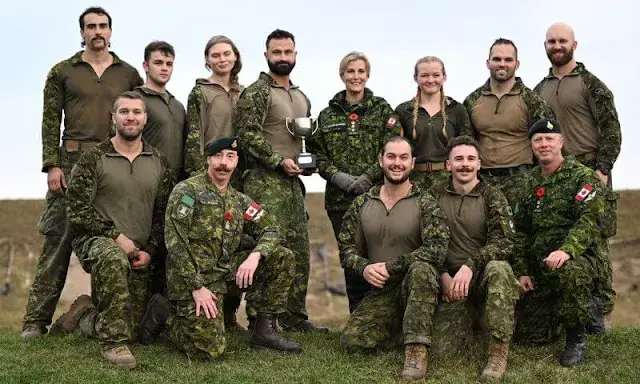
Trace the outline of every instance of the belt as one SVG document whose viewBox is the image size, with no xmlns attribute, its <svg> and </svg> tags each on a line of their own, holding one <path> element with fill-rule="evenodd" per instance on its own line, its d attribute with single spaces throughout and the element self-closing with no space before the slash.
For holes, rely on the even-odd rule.
<svg viewBox="0 0 640 384">
<path fill-rule="evenodd" d="M 596 152 L 591 152 L 589 153 L 584 154 L 576 156 L 575 156 L 577 160 L 581 163 L 591 160 L 596 158 Z"/>
<path fill-rule="evenodd" d="M 83 151 L 94 147 L 100 142 L 96 141 L 88 141 L 68 140 L 63 140 L 63 146 L 67 152 L 72 152 Z"/>
<path fill-rule="evenodd" d="M 522 164 L 518 166 L 502 168 L 485 168 L 480 170 L 480 173 L 490 176 L 495 177 L 506 176 L 510 176 L 526 172 L 531 169 L 531 165 Z"/>
<path fill-rule="evenodd" d="M 423 163 L 419 163 L 415 164 L 414 170 L 418 171 L 419 172 L 425 172 L 439 170 L 445 169 L 445 162 L 427 162 Z"/>
</svg>

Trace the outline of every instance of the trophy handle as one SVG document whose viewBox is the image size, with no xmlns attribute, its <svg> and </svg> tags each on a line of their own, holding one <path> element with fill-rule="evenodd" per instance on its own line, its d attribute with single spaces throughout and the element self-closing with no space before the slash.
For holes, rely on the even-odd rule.
<svg viewBox="0 0 640 384">
<path fill-rule="evenodd" d="M 310 136 L 314 135 L 317 131 L 319 127 L 319 119 L 316 118 L 314 121 L 315 127 L 311 133 Z"/>
<path fill-rule="evenodd" d="M 289 128 L 289 126 L 294 120 L 293 118 L 287 117 L 285 119 L 285 126 L 288 132 L 293 136 L 295 136 L 294 132 Z"/>
</svg>

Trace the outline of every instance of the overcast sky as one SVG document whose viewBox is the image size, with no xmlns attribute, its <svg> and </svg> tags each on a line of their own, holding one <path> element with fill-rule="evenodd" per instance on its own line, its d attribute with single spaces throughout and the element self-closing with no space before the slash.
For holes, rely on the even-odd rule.
<svg viewBox="0 0 640 384">
<path fill-rule="evenodd" d="M 167 40 L 176 48 L 175 72 L 168 88 L 184 105 L 196 78 L 208 76 L 203 64 L 204 43 L 213 35 L 226 34 L 238 45 L 244 64 L 239 80 L 245 85 L 252 83 L 266 66 L 263 56 L 265 37 L 275 28 L 290 30 L 296 36 L 298 61 L 291 78 L 312 100 L 312 114 L 316 116 L 334 94 L 344 88 L 337 73 L 339 60 L 350 50 L 364 51 L 373 65 L 368 85 L 375 94 L 384 97 L 394 107 L 413 96 L 415 91 L 412 73 L 415 60 L 426 55 L 436 55 L 445 61 L 448 77 L 445 92 L 460 102 L 472 91 L 486 81 L 488 74 L 485 64 L 490 44 L 498 37 L 511 38 L 518 46 L 521 65 L 517 73 L 531 89 L 547 73 L 549 65 L 543 46 L 545 30 L 552 22 L 565 21 L 574 27 L 578 44 L 576 58 L 613 90 L 622 127 L 623 141 L 621 154 L 613 170 L 614 188 L 619 189 L 639 189 L 640 181 L 635 175 L 632 150 L 640 145 L 640 132 L 635 126 L 640 119 L 640 108 L 637 103 L 639 54 L 635 40 L 640 35 L 635 8 L 631 1 L 552 1 L 548 0 L 498 1 L 363 1 L 355 2 L 330 0 L 320 1 L 194 1 L 190 0 L 141 2 L 119 0 L 99 2 L 113 17 L 112 50 L 139 70 L 142 76 L 143 49 L 151 40 Z M 42 91 L 47 72 L 53 65 L 80 50 L 78 15 L 92 3 L 72 0 L 54 2 L 7 1 L 0 4 L 0 44 L 3 54 L 0 75 L 0 96 L 4 138 L 0 142 L 0 161 L 4 183 L 0 183 L 0 198 L 43 198 L 46 191 L 46 175 L 41 172 L 41 131 Z M 304 177 L 309 191 L 324 191 L 324 181 L 318 176 Z"/>
</svg>

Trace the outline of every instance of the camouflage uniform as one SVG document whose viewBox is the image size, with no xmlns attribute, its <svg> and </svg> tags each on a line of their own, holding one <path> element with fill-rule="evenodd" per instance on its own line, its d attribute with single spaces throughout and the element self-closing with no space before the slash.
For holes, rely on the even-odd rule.
<svg viewBox="0 0 640 384">
<path fill-rule="evenodd" d="M 524 190 L 524 199 L 515 208 L 516 237 L 513 269 L 516 276 L 530 276 L 534 279 L 535 289 L 527 293 L 518 304 L 518 316 L 514 340 L 521 342 L 545 343 L 558 337 L 562 326 L 566 329 L 583 326 L 588 320 L 587 307 L 592 294 L 592 288 L 602 276 L 606 263 L 600 232 L 606 224 L 603 213 L 605 204 L 602 195 L 602 185 L 594 171 L 580 164 L 574 157 L 568 156 L 560 167 L 551 176 L 543 177 L 540 167 L 534 168 Z M 544 266 L 543 260 L 556 249 L 566 252 L 571 257 L 561 268 L 551 271 Z"/>
<path fill-rule="evenodd" d="M 253 251 L 260 252 L 262 258 L 255 273 L 253 283 L 248 289 L 246 297 L 249 317 L 258 313 L 279 314 L 285 312 L 288 293 L 294 273 L 293 252 L 280 245 L 279 231 L 272 216 L 246 196 L 230 187 L 224 195 L 211 183 L 206 173 L 200 173 L 178 184 L 171 193 L 166 213 L 165 241 L 168 249 L 167 274 L 169 298 L 176 308 L 176 313 L 167 320 L 167 332 L 172 341 L 191 358 L 204 359 L 215 359 L 224 353 L 226 342 L 222 315 L 208 320 L 202 313 L 200 317 L 195 317 L 195 303 L 192 297 L 192 291 L 206 287 L 219 298 L 232 286 L 237 287 L 234 280 L 237 268 L 246 258 L 247 252 L 238 252 L 242 234 L 250 235 L 258 241 Z M 218 307 L 222 311 L 222 304 L 219 300 Z"/>
<path fill-rule="evenodd" d="M 393 114 L 392 109 L 385 99 L 373 95 L 372 91 L 365 87 L 363 100 L 352 105 L 345 100 L 346 90 L 337 93 L 326 108 L 320 112 L 318 119 L 319 129 L 309 142 L 309 151 L 317 155 L 316 161 L 319 173 L 327 181 L 325 193 L 325 207 L 337 240 L 343 217 L 355 197 L 330 182 L 332 176 L 338 172 L 344 172 L 355 177 L 365 174 L 375 183 L 382 180 L 382 173 L 378 163 L 378 158 L 388 137 L 400 134 L 401 126 Z M 345 270 L 345 279 L 349 295 L 351 286 L 367 283 L 359 276 L 351 276 Z"/>
<path fill-rule="evenodd" d="M 497 169 L 490 169 L 484 168 L 484 161 L 480 172 L 486 182 L 498 187 L 503 193 L 512 207 L 522 198 L 519 194 L 521 187 L 525 183 L 526 173 L 530 168 L 533 161 L 533 154 L 530 159 L 527 163 L 509 168 Z M 513 88 L 509 91 L 508 95 L 517 94 L 519 95 L 526 108 L 526 128 L 522 132 L 524 137 L 533 123 L 543 117 L 554 118 L 553 112 L 543 99 L 536 93 L 524 85 L 520 78 L 516 76 L 516 82 Z M 460 135 L 468 135 L 473 137 L 480 141 L 482 148 L 482 141 L 479 140 L 477 129 L 473 122 L 473 109 L 478 100 L 482 97 L 491 94 L 490 82 L 488 79 L 485 84 L 475 90 L 465 98 L 463 103 L 471 119 L 471 131 L 463 131 Z M 481 157 L 484 156 L 481 149 Z M 514 121 L 514 125 L 519 123 Z"/>
<path fill-rule="evenodd" d="M 67 192 L 67 214 L 74 237 L 72 246 L 84 270 L 91 275 L 92 298 L 95 308 L 88 311 L 80 320 L 80 329 L 90 336 L 97 336 L 105 349 L 136 340 L 137 325 L 142 317 L 146 306 L 148 270 L 132 270 L 128 255 L 117 246 L 115 239 L 124 232 L 140 250 L 147 252 L 153 259 L 163 241 L 163 218 L 169 191 L 174 182 L 173 172 L 169 171 L 165 158 L 154 148 L 143 142 L 143 152 L 126 168 L 131 168 L 131 177 L 137 178 L 125 185 L 119 180 L 114 180 L 107 163 L 121 160 L 130 162 L 115 151 L 111 141 L 107 139 L 83 155 L 74 168 Z M 140 229 L 137 223 L 127 223 L 129 213 L 134 212 L 134 216 L 141 216 L 137 210 L 149 215 L 150 223 L 141 218 L 139 222 L 144 221 L 148 229 Z M 131 196 L 129 201 L 123 201 L 121 196 L 113 197 L 113 189 L 122 189 L 130 192 L 136 189 L 141 191 L 140 196 Z M 147 182 L 151 169 L 135 165 L 153 163 L 153 185 Z M 145 159 L 150 159 L 148 163 L 137 163 Z M 105 206 L 112 210 L 104 213 Z"/>
<path fill-rule="evenodd" d="M 227 119 L 232 123 L 235 119 L 235 105 L 240 94 L 244 88 L 242 86 L 232 87 L 227 93 L 219 84 L 211 83 L 208 79 L 198 78 L 188 97 L 187 112 L 188 127 L 185 144 L 185 172 L 188 177 L 195 175 L 208 168 L 207 157 L 204 153 L 206 143 L 220 137 L 234 136 L 238 131 L 224 123 Z M 203 122 L 204 118 L 211 120 L 211 114 L 220 115 L 225 111 L 210 111 L 216 106 L 212 103 L 207 103 L 207 99 L 203 93 L 203 89 L 213 89 L 222 95 L 226 94 L 231 109 L 233 110 L 229 116 L 225 116 L 219 126 L 213 121 Z M 240 161 L 231 179 L 231 185 L 238 191 L 242 192 L 242 176 L 244 161 Z M 242 160 L 242 154 L 238 152 L 239 160 Z M 205 133 L 205 128 L 211 131 Z M 208 136 L 212 139 L 207 140 Z"/>
<path fill-rule="evenodd" d="M 79 160 L 81 152 L 107 137 L 111 130 L 110 108 L 119 93 L 131 90 L 143 82 L 136 69 L 125 62 L 112 52 L 113 64 L 104 71 L 102 81 L 110 86 L 100 91 L 93 90 L 97 77 L 89 64 L 83 61 L 80 50 L 71 57 L 56 64 L 48 73 L 44 89 L 42 128 L 42 173 L 54 167 L 60 167 L 68 184 L 73 165 Z M 24 328 L 34 325 L 43 328 L 49 325 L 66 280 L 67 271 L 72 250 L 66 215 L 66 197 L 47 190 L 45 207 L 37 227 L 45 238 L 27 304 L 24 320 Z M 75 148 L 60 146 L 61 135 L 64 141 L 73 139 L 83 143 Z M 64 110 L 64 130 L 61 134 L 60 126 Z M 100 93 L 92 96 L 93 92 Z"/>
<path fill-rule="evenodd" d="M 578 76 L 581 80 L 580 88 L 586 88 L 586 92 L 582 92 L 584 99 L 577 99 L 576 103 L 571 110 L 563 110 L 560 105 L 556 106 L 563 95 L 558 95 L 561 80 L 557 80 L 550 68 L 548 75 L 533 89 L 543 97 L 550 92 L 555 93 L 547 101 L 555 113 L 563 129 L 565 140 L 566 149 L 569 154 L 575 156 L 578 161 L 592 169 L 601 171 L 608 176 L 607 187 L 605 191 L 606 208 L 605 215 L 612 217 L 608 220 L 613 224 L 603 236 L 610 237 L 615 236 L 617 227 L 616 222 L 619 194 L 612 189 L 612 178 L 611 171 L 619 154 L 621 146 L 621 130 L 613 95 L 609 88 L 598 78 L 586 69 L 583 63 L 577 62 L 573 71 L 564 77 L 571 79 Z M 612 313 L 616 296 L 612 283 L 612 269 L 610 255 L 603 287 L 595 287 L 604 314 Z M 591 127 L 595 128 L 596 146 L 595 151 L 586 153 L 584 149 L 578 150 L 579 145 L 573 145 L 571 138 L 566 131 L 572 131 L 574 135 L 584 136 L 584 130 Z M 602 243 L 607 253 L 609 252 L 606 240 Z M 554 87 L 547 91 L 546 87 Z M 581 123 L 586 120 L 587 124 Z"/>
<path fill-rule="evenodd" d="M 449 237 L 444 214 L 439 208 L 436 200 L 429 194 L 421 193 L 419 188 L 414 186 L 407 198 L 417 196 L 417 203 L 419 207 L 421 246 L 411 252 L 391 257 L 385 264 L 390 277 L 383 288 L 372 288 L 352 313 L 343 331 L 340 342 L 341 346 L 349 352 L 370 351 L 393 348 L 402 342 L 406 344 L 415 343 L 430 345 L 432 334 L 432 319 L 436 308 L 438 288 L 436 266 L 441 264 L 445 258 Z M 362 276 L 365 268 L 369 263 L 360 221 L 360 212 L 364 204 L 379 195 L 380 187 L 377 186 L 356 198 L 346 214 L 339 238 L 341 264 L 345 269 Z"/>
<path fill-rule="evenodd" d="M 510 342 L 513 333 L 515 304 L 519 297 L 520 287 L 509 263 L 513 249 L 514 228 L 511 210 L 505 197 L 499 189 L 481 180 L 467 195 L 460 195 L 454 191 L 450 175 L 449 180 L 434 185 L 429 191 L 440 203 L 440 207 L 447 216 L 447 223 L 451 236 L 448 255 L 444 262 L 438 266 L 438 274 L 448 273 L 453 278 L 458 271 L 462 262 L 472 270 L 473 274 L 467 303 L 471 304 L 472 313 L 484 313 L 483 325 L 492 336 L 504 342 Z M 479 228 L 473 228 L 474 224 L 483 228 L 484 236 L 477 237 Z M 440 306 L 450 307 L 458 304 L 442 302 Z"/>
<path fill-rule="evenodd" d="M 245 89 L 237 104 L 237 117 L 236 124 L 242 148 L 247 157 L 247 168 L 243 173 L 244 192 L 267 210 L 272 213 L 281 231 L 284 242 L 295 254 L 295 271 L 287 306 L 287 312 L 279 318 L 281 324 L 286 327 L 293 326 L 308 319 L 306 311 L 306 298 L 309 275 L 309 240 L 304 195 L 304 185 L 299 177 L 288 176 L 281 167 L 285 157 L 274 149 L 273 143 L 264 131 L 263 126 L 270 114 L 270 93 L 272 87 L 278 87 L 270 76 L 263 72 L 257 81 Z M 306 117 L 310 116 L 310 104 L 305 95 L 306 103 Z M 291 85 L 290 92 L 299 91 L 295 85 Z"/>
</svg>

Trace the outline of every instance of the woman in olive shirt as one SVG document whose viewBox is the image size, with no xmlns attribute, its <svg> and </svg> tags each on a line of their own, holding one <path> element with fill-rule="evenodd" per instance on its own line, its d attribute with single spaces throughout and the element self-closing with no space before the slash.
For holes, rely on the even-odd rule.
<svg viewBox="0 0 640 384">
<path fill-rule="evenodd" d="M 446 81 L 446 72 L 444 64 L 439 58 L 432 56 L 427 56 L 418 60 L 414 68 L 414 79 L 418 85 L 416 96 L 410 100 L 400 104 L 395 110 L 403 129 L 403 135 L 409 139 L 413 145 L 416 158 L 416 163 L 412 179 L 425 190 L 431 187 L 435 181 L 447 178 L 449 174 L 444 163 L 447 158 L 447 144 L 450 139 L 459 135 L 470 134 L 471 130 L 470 120 L 463 105 L 452 98 L 445 95 L 443 86 Z"/>
<path fill-rule="evenodd" d="M 207 168 L 207 163 L 204 148 L 207 143 L 219 137 L 226 137 L 235 135 L 235 130 L 233 126 L 235 115 L 235 105 L 243 89 L 238 80 L 238 75 L 242 67 L 240 54 L 235 44 L 227 36 L 214 36 L 207 43 L 204 50 L 205 66 L 212 74 L 207 78 L 198 78 L 188 98 L 187 110 L 188 126 L 188 132 L 185 145 L 185 170 L 188 176 L 192 176 L 196 173 L 203 171 Z M 237 172 L 232 179 L 232 186 L 237 189 L 241 186 Z"/>
</svg>

